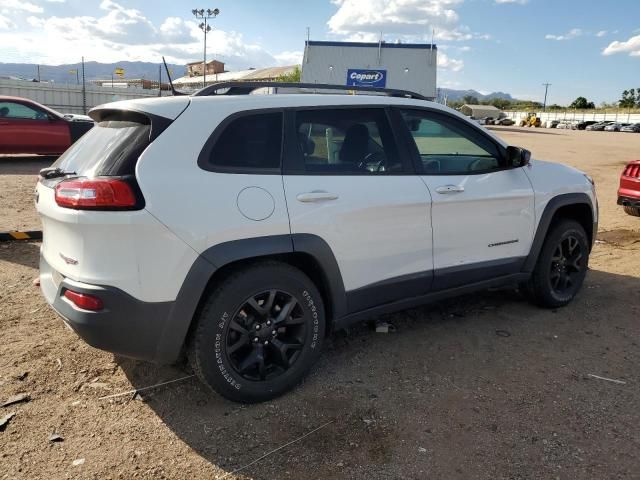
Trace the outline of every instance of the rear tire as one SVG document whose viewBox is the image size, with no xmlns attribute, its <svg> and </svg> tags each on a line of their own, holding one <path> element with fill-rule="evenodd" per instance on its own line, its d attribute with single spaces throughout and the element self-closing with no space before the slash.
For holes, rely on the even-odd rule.
<svg viewBox="0 0 640 480">
<path fill-rule="evenodd" d="M 571 302 L 580 289 L 582 285 L 588 269 L 589 246 L 588 238 L 584 229 L 578 222 L 571 220 L 561 220 L 550 229 L 537 261 L 533 274 L 527 286 L 527 296 L 540 306 L 551 308 L 564 306 Z"/>
<path fill-rule="evenodd" d="M 638 207 L 624 206 L 624 212 L 632 216 L 640 217 L 640 207 Z"/>
<path fill-rule="evenodd" d="M 287 264 L 271 261 L 255 264 L 235 271 L 213 290 L 206 299 L 197 320 L 197 325 L 189 345 L 189 359 L 193 369 L 201 381 L 223 396 L 231 400 L 248 403 L 262 402 L 279 396 L 299 383 L 319 357 L 325 334 L 325 317 L 322 299 L 313 282 L 301 271 Z"/>
</svg>

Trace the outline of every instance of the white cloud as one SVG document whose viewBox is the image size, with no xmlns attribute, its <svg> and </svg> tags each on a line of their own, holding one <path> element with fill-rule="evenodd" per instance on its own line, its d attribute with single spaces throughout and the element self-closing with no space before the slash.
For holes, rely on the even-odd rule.
<svg viewBox="0 0 640 480">
<path fill-rule="evenodd" d="M 568 40 L 579 37 L 579 36 L 583 35 L 583 31 L 578 28 L 573 28 L 568 32 L 564 34 L 558 35 L 549 34 L 545 35 L 545 39 L 549 40 L 553 40 L 560 41 Z"/>
<path fill-rule="evenodd" d="M 377 41 L 381 32 L 385 38 L 400 38 L 406 41 L 430 41 L 433 29 L 437 39 L 446 41 L 453 40 L 464 40 L 487 37 L 473 32 L 467 27 L 459 23 L 459 16 L 455 9 L 464 0 L 331 0 L 339 8 L 327 23 L 331 34 L 344 37 L 349 40 L 370 41 Z"/>
<path fill-rule="evenodd" d="M 121 61 L 158 61 L 163 54 L 170 63 L 185 63 L 202 57 L 202 33 L 196 22 L 175 17 L 168 17 L 156 25 L 139 10 L 125 7 L 112 0 L 104 0 L 99 5 L 98 16 L 47 17 L 43 15 L 31 15 L 25 19 L 7 18 L 8 22 L 20 20 L 24 26 L 10 32 L 3 28 L 6 22 L 0 17 L 0 45 L 11 45 L 11 49 L 3 56 L 2 61 L 34 62 L 49 64 L 76 63 L 82 55 L 87 61 L 94 60 L 105 63 Z M 234 70 L 250 67 L 259 67 L 283 64 L 296 57 L 296 52 L 283 52 L 275 56 L 259 45 L 246 42 L 241 33 L 215 29 L 208 34 L 208 58 L 216 58 L 226 63 L 228 69 Z M 4 4 L 14 5 L 14 0 L 0 0 Z"/>
<path fill-rule="evenodd" d="M 438 52 L 437 59 L 437 63 L 439 68 L 456 72 L 460 71 L 464 67 L 464 63 L 462 60 L 452 59 L 442 52 Z"/>
<path fill-rule="evenodd" d="M 523 5 L 529 2 L 527 1 L 529 0 L 495 0 L 495 3 L 498 4 L 518 4 Z"/>
<path fill-rule="evenodd" d="M 277 61 L 279 65 L 286 66 L 300 64 L 302 64 L 303 56 L 303 51 L 286 51 L 278 54 L 274 55 L 274 57 Z"/>
<path fill-rule="evenodd" d="M 597 38 L 598 37 L 603 37 L 608 34 L 607 30 L 603 30 L 599 31 L 595 34 Z"/>
<path fill-rule="evenodd" d="M 354 41 L 378 41 L 382 32 L 382 38 L 388 41 L 400 40 L 406 42 L 430 42 L 433 34 L 436 43 L 440 41 L 468 41 L 474 39 L 489 39 L 490 35 L 474 32 L 467 26 L 460 23 L 460 19 L 456 10 L 464 0 L 331 0 L 338 10 L 327 22 L 330 34 L 345 40 Z M 457 72 L 463 68 L 463 61 L 451 58 L 439 51 L 438 63 L 441 68 Z"/>
<path fill-rule="evenodd" d="M 0 14 L 0 30 L 6 30 L 18 28 L 12 20 L 5 16 Z"/>
<path fill-rule="evenodd" d="M 619 53 L 627 53 L 631 56 L 640 56 L 640 35 L 637 35 L 630 38 L 626 41 L 616 41 L 612 42 L 603 50 L 602 55 L 611 55 Z"/>
<path fill-rule="evenodd" d="M 6 14 L 12 11 L 20 11 L 32 13 L 41 13 L 45 10 L 39 6 L 27 1 L 13 0 L 0 0 L 0 11 Z"/>
</svg>

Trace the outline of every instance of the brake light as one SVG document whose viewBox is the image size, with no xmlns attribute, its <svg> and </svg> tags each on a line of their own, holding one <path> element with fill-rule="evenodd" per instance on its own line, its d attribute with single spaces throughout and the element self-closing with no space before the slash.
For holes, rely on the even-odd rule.
<svg viewBox="0 0 640 480">
<path fill-rule="evenodd" d="M 55 200 L 58 205 L 62 207 L 77 209 L 129 209 L 136 206 L 137 202 L 136 196 L 134 191 L 130 184 L 121 179 L 111 178 L 97 178 L 93 179 L 75 179 L 62 181 L 55 187 Z"/>
<path fill-rule="evenodd" d="M 78 307 L 85 310 L 96 311 L 102 310 L 104 307 L 103 303 L 101 299 L 95 296 L 72 291 L 73 290 L 65 290 L 64 295 L 65 297 Z"/>
<path fill-rule="evenodd" d="M 636 178 L 640 178 L 640 164 L 629 164 L 625 169 L 623 175 L 629 177 Z"/>
</svg>

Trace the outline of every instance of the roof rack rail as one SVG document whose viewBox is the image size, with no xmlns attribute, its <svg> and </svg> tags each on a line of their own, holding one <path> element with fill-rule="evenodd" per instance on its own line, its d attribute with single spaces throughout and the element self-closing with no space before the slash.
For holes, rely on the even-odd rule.
<svg viewBox="0 0 640 480">
<path fill-rule="evenodd" d="M 394 97 L 400 97 L 424 100 L 431 100 L 431 99 L 417 93 L 405 90 L 371 87 L 305 83 L 262 81 L 222 81 L 205 87 L 193 93 L 193 96 L 234 95 L 247 95 L 260 88 L 286 88 L 305 89 L 312 90 L 312 93 L 319 93 L 320 90 L 324 91 L 331 90 L 352 91 L 383 94 Z M 222 90 L 228 90 L 222 94 L 217 92 Z"/>
</svg>

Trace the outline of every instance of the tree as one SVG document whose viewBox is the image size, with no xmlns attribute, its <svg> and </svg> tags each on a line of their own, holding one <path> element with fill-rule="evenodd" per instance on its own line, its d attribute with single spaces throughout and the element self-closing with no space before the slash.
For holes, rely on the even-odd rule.
<svg viewBox="0 0 640 480">
<path fill-rule="evenodd" d="M 477 97 L 470 95 L 465 95 L 462 99 L 463 103 L 465 104 L 474 105 L 478 105 L 479 103 L 479 101 Z"/>
<path fill-rule="evenodd" d="M 296 83 L 300 83 L 301 79 L 301 71 L 300 67 L 296 65 L 293 71 L 279 75 L 275 80 L 279 82 Z"/>
<path fill-rule="evenodd" d="M 621 108 L 632 108 L 636 106 L 636 89 L 631 89 L 629 90 L 624 90 L 622 93 L 622 97 L 618 103 Z"/>
<path fill-rule="evenodd" d="M 511 107 L 512 103 L 511 101 L 507 99 L 498 98 L 494 98 L 487 102 L 488 104 L 493 106 L 502 110 L 504 110 L 510 107 Z"/>
<path fill-rule="evenodd" d="M 590 102 L 584 97 L 581 96 L 577 98 L 570 104 L 569 108 L 574 109 L 594 109 L 596 105 L 592 102 Z"/>
</svg>

